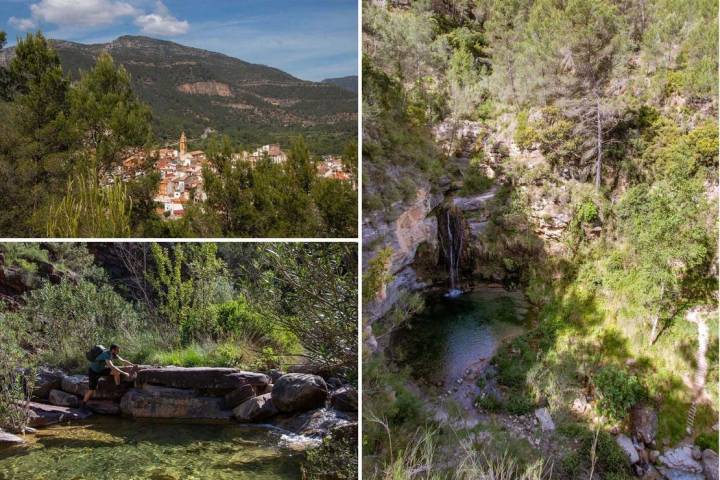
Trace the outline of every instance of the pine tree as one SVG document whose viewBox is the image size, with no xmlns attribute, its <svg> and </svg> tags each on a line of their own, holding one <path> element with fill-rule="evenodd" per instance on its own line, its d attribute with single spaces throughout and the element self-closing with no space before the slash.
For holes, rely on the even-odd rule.
<svg viewBox="0 0 720 480">
<path fill-rule="evenodd" d="M 303 137 L 297 137 L 292 140 L 291 147 L 286 164 L 288 175 L 298 188 L 307 194 L 311 192 L 316 175 L 317 170 L 316 161 L 311 157 L 309 149 Z"/>
<path fill-rule="evenodd" d="M 546 47 L 536 42 L 536 52 L 542 52 L 540 57 L 549 73 L 546 77 L 544 87 L 551 97 L 576 124 L 575 133 L 584 139 L 584 161 L 594 157 L 594 182 L 596 189 L 600 188 L 602 176 L 603 152 L 607 127 L 606 123 L 610 115 L 606 89 L 615 72 L 620 56 L 623 39 L 623 27 L 616 7 L 605 0 L 572 0 L 559 8 L 551 1 L 537 3 L 533 9 L 530 22 L 530 35 L 540 42 L 548 42 Z"/>
<path fill-rule="evenodd" d="M 76 140 L 84 147 L 94 152 L 95 167 L 101 175 L 107 173 L 121 160 L 123 152 L 129 147 L 142 146 L 149 142 L 151 135 L 150 121 L 151 115 L 149 107 L 138 100 L 131 87 L 130 76 L 123 66 L 116 67 L 111 56 L 104 52 L 98 59 L 94 67 L 86 73 L 72 90 L 70 96 L 70 117 L 76 136 Z"/>
<path fill-rule="evenodd" d="M 7 235 L 30 236 L 44 229 L 46 212 L 50 198 L 63 192 L 68 171 L 68 156 L 67 94 L 70 83 L 63 73 L 58 56 L 40 32 L 19 40 L 8 70 L 13 101 L 2 106 L 3 130 L 0 140 L 0 196 L 3 200 L 0 227 Z"/>
</svg>

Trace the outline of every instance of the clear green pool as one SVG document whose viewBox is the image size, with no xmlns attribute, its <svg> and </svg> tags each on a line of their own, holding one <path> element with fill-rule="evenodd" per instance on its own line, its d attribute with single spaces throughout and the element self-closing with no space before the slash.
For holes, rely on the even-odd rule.
<svg viewBox="0 0 720 480">
<path fill-rule="evenodd" d="M 456 297 L 434 295 L 426 298 L 426 308 L 395 333 L 392 342 L 393 357 L 400 365 L 409 365 L 414 376 L 435 383 L 439 382 L 450 388 L 469 370 L 481 370 L 486 367 L 502 343 L 523 333 L 527 305 L 521 292 L 510 292 L 500 288 L 479 288 Z"/>
<path fill-rule="evenodd" d="M 296 479 L 300 477 L 299 459 L 297 455 L 277 447 L 279 437 L 276 433 L 234 425 L 143 422 L 111 417 L 96 417 L 84 423 L 49 427 L 27 437 L 29 444 L 23 447 L 0 448 L 0 480 L 82 480 L 89 479 L 158 480 L 233 479 Z"/>
</svg>

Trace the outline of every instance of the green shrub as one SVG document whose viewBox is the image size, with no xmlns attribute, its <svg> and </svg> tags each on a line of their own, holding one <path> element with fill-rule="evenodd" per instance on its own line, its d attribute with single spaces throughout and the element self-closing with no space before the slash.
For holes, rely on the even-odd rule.
<svg viewBox="0 0 720 480">
<path fill-rule="evenodd" d="M 86 364 L 84 354 L 91 345 L 98 344 L 117 343 L 121 345 L 130 337 L 130 333 L 141 328 L 141 320 L 137 310 L 107 285 L 98 286 L 85 280 L 76 283 L 63 279 L 59 284 L 46 284 L 42 287 L 31 292 L 27 298 L 27 303 L 18 311 L 33 320 L 34 334 L 39 338 L 46 339 L 48 343 L 41 350 L 43 358 L 50 364 L 61 366 L 72 369 Z"/>
<path fill-rule="evenodd" d="M 267 325 L 267 321 L 257 312 L 251 308 L 244 297 L 240 297 L 236 299 L 222 304 L 212 306 L 212 312 L 215 319 L 216 337 L 221 338 L 229 336 L 242 336 L 251 340 L 261 340 L 268 330 Z"/>
<path fill-rule="evenodd" d="M 616 366 L 607 366 L 600 369 L 593 377 L 592 381 L 594 385 L 597 396 L 598 412 L 612 420 L 622 421 L 628 414 L 632 406 L 647 396 L 645 388 L 637 377 Z"/>
<path fill-rule="evenodd" d="M 524 395 L 511 395 L 508 399 L 505 404 L 505 408 L 508 413 L 515 415 L 523 415 L 529 413 L 534 410 L 535 404 L 528 396 Z"/>
<path fill-rule="evenodd" d="M 710 449 L 718 453 L 718 434 L 715 432 L 704 432 L 699 435 L 695 440 L 694 444 L 703 449 Z"/>
<path fill-rule="evenodd" d="M 30 327 L 28 320 L 21 315 L 13 313 L 0 311 L 0 426 L 16 431 L 26 426 L 28 422 L 27 412 L 17 408 L 17 403 L 27 401 L 27 391 L 32 390 L 33 375 L 23 375 L 24 369 L 32 369 L 35 365 L 37 358 L 33 353 L 35 337 L 28 334 Z M 26 382 L 27 390 L 23 386 Z"/>
<path fill-rule="evenodd" d="M 591 469 L 592 449 L 595 443 L 595 471 L 599 478 L 612 478 L 618 480 L 632 480 L 630 466 L 625 454 L 617 444 L 613 436 L 605 431 L 596 432 L 587 429 L 586 425 L 575 423 L 558 426 L 558 433 L 562 435 L 577 446 L 574 451 L 563 458 L 560 464 L 561 478 L 581 478 Z"/>
<path fill-rule="evenodd" d="M 476 165 L 472 165 L 463 173 L 463 186 L 460 192 L 461 195 L 470 195 L 483 193 L 489 189 L 493 184 L 493 180 L 486 176 L 481 167 Z"/>
<path fill-rule="evenodd" d="M 520 150 L 527 150 L 531 148 L 536 140 L 537 134 L 529 125 L 529 121 L 528 120 L 529 114 L 527 110 L 521 110 L 517 116 L 517 126 L 514 135 L 514 140 Z"/>
<path fill-rule="evenodd" d="M 380 293 L 385 284 L 393 278 L 388 274 L 389 263 L 393 252 L 390 247 L 386 247 L 379 252 L 374 258 L 369 261 L 369 265 L 363 277 L 363 302 L 369 302 L 375 300 Z"/>
<path fill-rule="evenodd" d="M 485 411 L 493 413 L 495 412 L 499 412 L 503 410 L 503 403 L 496 398 L 495 396 L 491 395 L 485 395 L 476 399 L 476 402 L 479 408 Z"/>
</svg>

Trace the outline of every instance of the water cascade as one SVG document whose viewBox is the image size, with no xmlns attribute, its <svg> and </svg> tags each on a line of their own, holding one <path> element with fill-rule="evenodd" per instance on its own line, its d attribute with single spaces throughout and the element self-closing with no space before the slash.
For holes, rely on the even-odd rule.
<svg viewBox="0 0 720 480">
<path fill-rule="evenodd" d="M 459 288 L 459 267 L 463 252 L 464 232 L 464 223 L 461 211 L 457 208 L 449 207 L 438 215 L 438 233 L 439 243 L 443 253 L 444 258 L 448 268 L 449 282 L 449 290 L 446 296 L 453 297 L 459 296 L 462 292 Z"/>
</svg>

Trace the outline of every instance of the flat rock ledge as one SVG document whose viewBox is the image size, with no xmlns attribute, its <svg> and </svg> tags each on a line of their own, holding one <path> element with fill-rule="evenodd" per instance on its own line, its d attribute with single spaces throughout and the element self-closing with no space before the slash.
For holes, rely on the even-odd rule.
<svg viewBox="0 0 720 480">
<path fill-rule="evenodd" d="M 352 387 L 331 379 L 332 391 L 322 377 L 314 374 L 271 372 L 273 376 L 231 368 L 192 367 L 160 367 L 142 366 L 135 377 L 116 385 L 112 378 L 102 378 L 92 400 L 83 408 L 74 408 L 88 389 L 87 375 L 66 375 L 56 370 L 45 370 L 37 378 L 45 382 L 36 389 L 38 402 L 29 402 L 30 426 L 40 427 L 58 423 L 84 420 L 94 414 L 123 416 L 141 419 L 168 419 L 268 424 L 293 433 L 319 438 L 339 429 L 357 429 L 357 391 Z"/>
</svg>

